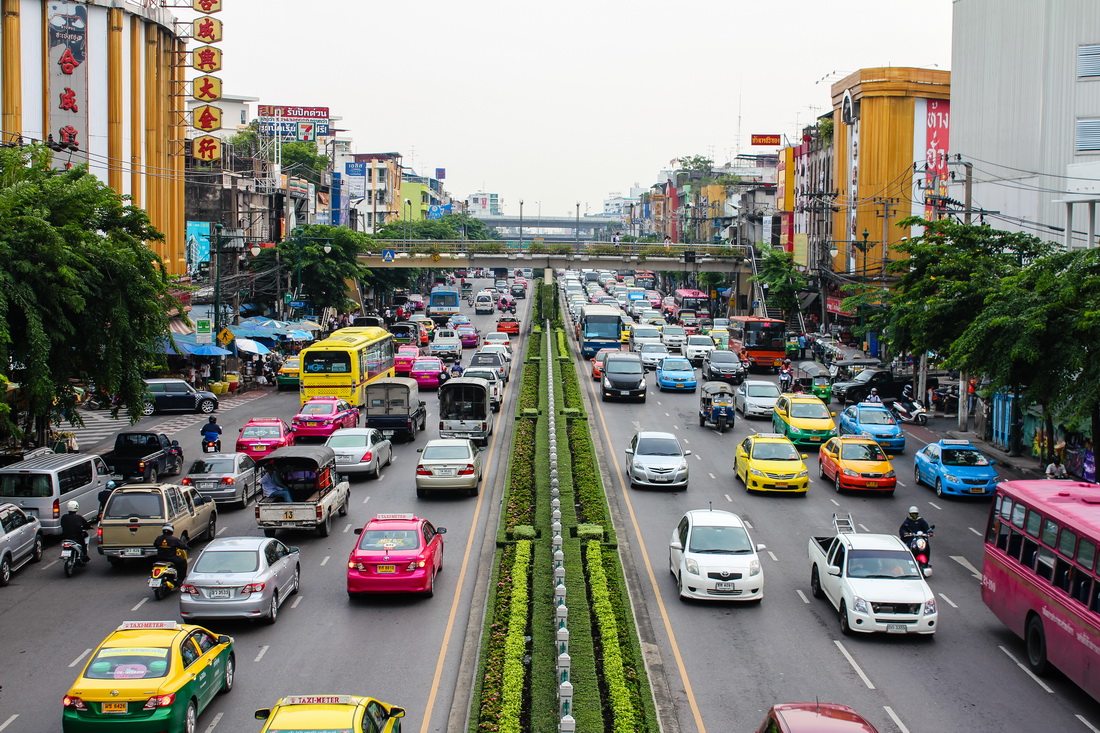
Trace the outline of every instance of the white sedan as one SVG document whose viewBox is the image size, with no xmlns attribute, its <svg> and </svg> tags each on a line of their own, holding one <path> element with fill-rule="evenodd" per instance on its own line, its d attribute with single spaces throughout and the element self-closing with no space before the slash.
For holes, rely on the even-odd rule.
<svg viewBox="0 0 1100 733">
<path fill-rule="evenodd" d="M 720 510 L 691 510 L 685 513 L 673 532 L 669 547 L 669 568 L 677 583 L 680 599 L 762 601 L 764 593 L 764 577 L 757 552 L 765 549 L 764 544 L 754 545 L 744 523 L 738 515 Z"/>
<path fill-rule="evenodd" d="M 324 444 L 333 450 L 336 455 L 337 472 L 346 474 L 365 473 L 371 478 L 378 478 L 381 468 L 392 463 L 392 443 L 381 431 L 373 428 L 344 428 L 334 431 Z"/>
</svg>

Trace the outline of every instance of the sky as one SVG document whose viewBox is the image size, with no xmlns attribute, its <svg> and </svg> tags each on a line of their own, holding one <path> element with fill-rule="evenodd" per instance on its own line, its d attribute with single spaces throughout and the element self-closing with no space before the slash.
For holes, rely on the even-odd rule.
<svg viewBox="0 0 1100 733">
<path fill-rule="evenodd" d="M 753 133 L 782 134 L 795 141 L 799 129 L 830 108 L 830 84 L 861 67 L 908 66 L 951 69 L 951 0 L 660 0 L 560 0 L 551 4 L 523 0 L 419 0 L 224 0 L 223 80 L 226 94 L 259 97 L 260 103 L 329 107 L 360 153 L 397 151 L 422 175 L 446 168 L 445 187 L 457 200 L 477 191 L 499 193 L 506 213 L 517 214 L 520 198 L 527 214 L 572 215 L 579 200 L 582 213 L 599 213 L 608 194 L 651 185 L 674 158 L 703 154 L 721 165 L 739 154 L 773 153 L 774 148 L 749 146 Z M 180 8 L 178 17 L 188 21 L 194 14 Z"/>
</svg>

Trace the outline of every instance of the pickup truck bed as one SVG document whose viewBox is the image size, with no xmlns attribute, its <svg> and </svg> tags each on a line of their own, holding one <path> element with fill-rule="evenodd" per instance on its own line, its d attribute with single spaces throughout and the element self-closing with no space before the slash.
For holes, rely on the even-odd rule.
<svg viewBox="0 0 1100 733">
<path fill-rule="evenodd" d="M 166 435 L 151 432 L 135 431 L 123 431 L 116 436 L 114 449 L 100 456 L 116 476 L 121 476 L 123 480 L 136 479 L 143 482 L 156 483 L 159 476 L 179 474 L 182 469 L 182 456 L 179 460 L 171 453 L 172 445 Z"/>
<path fill-rule="evenodd" d="M 314 530 L 321 536 L 329 536 L 331 529 L 333 512 L 346 517 L 350 496 L 350 485 L 344 480 L 335 486 L 324 490 L 314 490 L 297 488 L 291 485 L 290 492 L 295 501 L 289 502 L 274 501 L 266 497 L 258 500 L 255 509 L 257 523 L 267 537 L 274 537 L 278 529 L 301 529 Z"/>
</svg>

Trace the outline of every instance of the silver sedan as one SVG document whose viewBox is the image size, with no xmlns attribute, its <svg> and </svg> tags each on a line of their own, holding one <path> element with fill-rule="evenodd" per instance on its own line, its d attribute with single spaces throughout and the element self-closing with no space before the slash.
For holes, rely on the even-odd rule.
<svg viewBox="0 0 1100 733">
<path fill-rule="evenodd" d="M 180 592 L 180 616 L 189 622 L 197 618 L 262 618 L 268 623 L 275 624 L 280 606 L 300 588 L 300 555 L 297 547 L 289 547 L 276 539 L 261 537 L 216 538 L 208 543 L 190 569 Z"/>
<path fill-rule="evenodd" d="M 416 467 L 415 478 L 416 493 L 419 498 L 425 497 L 429 490 L 465 490 L 471 496 L 477 495 L 483 471 L 481 452 L 470 439 L 436 439 L 428 442 L 426 446 L 418 451 L 421 455 Z"/>
<path fill-rule="evenodd" d="M 244 453 L 215 453 L 204 454 L 193 462 L 181 482 L 184 485 L 191 485 L 203 495 L 213 499 L 218 503 L 231 503 L 243 508 L 251 498 L 260 492 L 259 480 L 253 459 Z"/>
<path fill-rule="evenodd" d="M 325 445 L 333 449 L 336 456 L 337 471 L 344 474 L 365 473 L 370 478 L 378 478 L 381 468 L 390 464 L 392 460 L 392 442 L 384 437 L 381 431 L 373 428 L 345 428 L 336 430 L 327 440 Z"/>
</svg>

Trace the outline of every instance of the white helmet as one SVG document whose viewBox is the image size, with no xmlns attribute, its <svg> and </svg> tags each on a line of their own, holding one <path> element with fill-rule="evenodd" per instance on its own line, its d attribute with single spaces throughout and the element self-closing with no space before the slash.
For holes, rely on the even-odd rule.
<svg viewBox="0 0 1100 733">
<path fill-rule="evenodd" d="M 917 506 L 911 506 L 908 510 L 909 515 L 910 514 L 918 514 L 919 516 L 919 511 Z"/>
<path fill-rule="evenodd" d="M 70 512 L 78 512 L 80 508 L 79 503 L 74 500 L 67 502 L 67 510 Z"/>
</svg>

